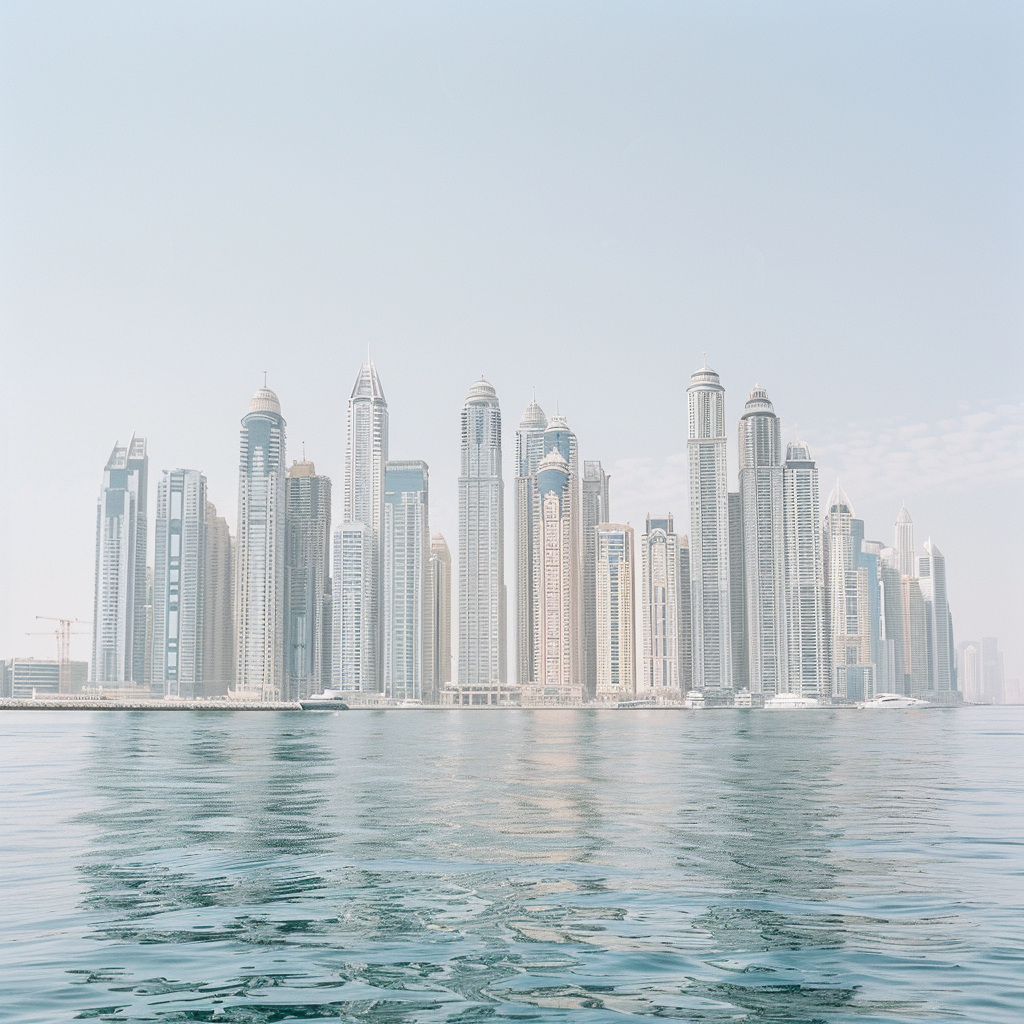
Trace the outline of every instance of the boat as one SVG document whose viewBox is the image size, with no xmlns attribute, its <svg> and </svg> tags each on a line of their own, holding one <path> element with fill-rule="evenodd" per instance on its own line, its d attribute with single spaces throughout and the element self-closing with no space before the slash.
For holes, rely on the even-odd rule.
<svg viewBox="0 0 1024 1024">
<path fill-rule="evenodd" d="M 706 707 L 705 698 L 703 692 L 695 690 L 687 691 L 683 704 L 685 708 L 697 709 Z"/>
<path fill-rule="evenodd" d="M 326 689 L 321 693 L 298 701 L 303 710 L 330 711 L 348 710 L 349 706 L 344 701 L 342 697 L 342 691 Z"/>
<path fill-rule="evenodd" d="M 868 700 L 856 703 L 857 709 L 913 708 L 918 707 L 930 707 L 932 702 L 918 698 L 892 693 L 882 693 Z"/>
<path fill-rule="evenodd" d="M 821 706 L 817 699 L 794 693 L 782 693 L 769 698 L 764 702 L 764 708 L 768 710 L 796 710 L 816 708 Z"/>
</svg>

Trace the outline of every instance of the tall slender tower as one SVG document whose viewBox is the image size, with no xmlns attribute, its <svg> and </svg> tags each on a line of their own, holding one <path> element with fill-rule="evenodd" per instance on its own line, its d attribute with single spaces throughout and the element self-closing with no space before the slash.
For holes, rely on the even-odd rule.
<svg viewBox="0 0 1024 1024">
<path fill-rule="evenodd" d="M 786 629 L 784 583 L 783 475 L 779 422 L 765 389 L 757 385 L 751 392 L 739 424 L 739 487 L 742 510 L 749 683 L 751 691 L 771 696 L 788 690 L 787 680 Z"/>
<path fill-rule="evenodd" d="M 730 599 L 729 502 L 728 498 L 724 392 L 719 375 L 705 365 L 693 374 L 687 391 L 688 411 L 688 443 L 691 534 L 690 538 L 694 653 L 694 685 L 700 688 L 731 688 L 733 679 Z"/>
<path fill-rule="evenodd" d="M 383 390 L 373 362 L 366 361 L 361 366 L 349 399 L 343 525 L 363 524 L 368 534 L 359 545 L 355 544 L 354 535 L 347 538 L 341 549 L 353 556 L 359 551 L 358 561 L 364 593 L 357 606 L 350 600 L 339 602 L 334 594 L 335 618 L 342 634 L 335 642 L 346 662 L 359 654 L 359 689 L 365 692 L 381 692 L 384 635 L 381 626 L 383 533 L 385 468 L 388 457 L 388 410 Z M 354 564 L 343 568 L 343 576 L 352 586 L 356 569 Z M 353 677 L 350 671 L 345 677 L 351 683 Z"/>
<path fill-rule="evenodd" d="M 287 534 L 286 549 L 286 658 L 288 699 L 299 700 L 320 692 L 331 682 L 323 676 L 325 646 L 331 644 L 331 623 L 324 619 L 325 601 L 328 590 L 330 573 L 329 550 L 331 531 L 331 479 L 325 476 L 318 476 L 313 462 L 304 460 L 291 464 L 286 477 Z"/>
<path fill-rule="evenodd" d="M 189 699 L 204 695 L 204 638 L 207 554 L 207 482 L 205 476 L 196 470 L 177 470 L 164 473 L 158 485 L 155 537 L 153 624 L 153 680 L 166 696 Z"/>
<path fill-rule="evenodd" d="M 461 417 L 461 455 L 459 485 L 459 607 L 458 682 L 463 685 L 505 683 L 507 679 L 507 603 L 504 570 L 504 494 L 502 472 L 501 415 L 496 391 L 482 378 L 472 386 L 464 404 Z"/>
<path fill-rule="evenodd" d="M 253 395 L 241 429 L 235 601 L 236 621 L 236 687 L 260 693 L 262 700 L 280 700 L 284 688 L 285 666 L 285 587 L 286 509 L 285 505 L 286 427 L 277 395 L 265 386 Z"/>
<path fill-rule="evenodd" d="M 939 694 L 948 693 L 956 688 L 954 681 L 955 649 L 952 640 L 951 620 L 947 597 L 945 557 L 929 538 L 924 544 L 923 553 L 918 560 L 918 575 L 926 606 L 927 622 L 926 631 L 929 647 L 929 689 Z"/>
<path fill-rule="evenodd" d="M 681 585 L 679 578 L 680 560 L 678 542 L 672 515 L 647 516 L 645 531 L 641 539 L 641 566 L 642 674 L 638 688 L 644 695 L 671 699 L 680 696 L 681 686 L 680 677 L 679 632 Z"/>
<path fill-rule="evenodd" d="M 788 443 L 783 473 L 785 576 L 784 586 L 786 613 L 788 669 L 786 683 L 788 692 L 814 698 L 828 696 L 831 690 L 826 660 L 824 564 L 820 518 L 818 471 L 807 446 L 798 441 Z"/>
<path fill-rule="evenodd" d="M 895 538 L 896 566 L 901 575 L 911 577 L 916 576 L 917 570 L 913 522 L 904 504 L 899 512 L 895 525 Z"/>
<path fill-rule="evenodd" d="M 605 523 L 593 527 L 596 537 L 596 684 L 595 695 L 597 699 L 620 699 L 632 697 L 636 691 L 633 530 L 629 525 Z"/>
<path fill-rule="evenodd" d="M 534 659 L 536 636 L 536 623 L 534 619 L 534 558 L 533 515 L 537 469 L 544 454 L 544 433 L 548 420 L 534 398 L 524 413 L 516 434 L 516 468 L 515 491 L 516 515 L 516 637 L 517 681 L 521 686 L 536 678 Z"/>
<path fill-rule="evenodd" d="M 693 658 L 691 573 L 689 539 L 687 535 L 682 535 L 679 539 L 678 586 L 678 641 L 679 663 L 678 673 L 680 696 L 684 697 L 687 692 L 693 689 Z"/>
<path fill-rule="evenodd" d="M 609 501 L 609 478 L 599 461 L 585 461 L 583 470 L 581 510 L 583 565 L 583 605 L 584 681 L 587 698 L 592 699 L 596 696 L 597 674 L 597 626 L 596 583 L 597 557 L 596 528 L 601 524 L 610 522 Z"/>
<path fill-rule="evenodd" d="M 94 682 L 144 682 L 146 674 L 146 589 L 148 482 L 148 459 L 145 439 L 133 435 L 127 447 L 115 446 L 106 465 L 97 510 L 96 557 L 93 625 L 92 678 Z"/>
<path fill-rule="evenodd" d="M 536 624 L 534 662 L 537 677 L 532 681 L 545 699 L 576 701 L 582 699 L 581 574 L 580 569 L 577 482 L 570 465 L 556 445 L 541 460 L 535 475 L 533 522 L 534 548 L 534 573 L 533 618 Z"/>
<path fill-rule="evenodd" d="M 208 501 L 206 513 L 207 536 L 206 553 L 203 639 L 204 643 L 203 666 L 203 696 L 208 697 L 224 695 L 234 687 L 235 653 L 233 604 L 234 598 L 234 569 L 233 544 L 226 518 L 218 516 L 216 506 Z"/>
<path fill-rule="evenodd" d="M 431 703 L 440 703 L 440 690 L 451 681 L 452 674 L 451 639 L 451 596 L 452 582 L 451 555 L 443 534 L 436 534 L 431 539 L 429 583 L 432 589 L 431 611 L 432 617 L 431 631 L 433 664 L 431 674 L 431 691 L 429 699 Z"/>
</svg>

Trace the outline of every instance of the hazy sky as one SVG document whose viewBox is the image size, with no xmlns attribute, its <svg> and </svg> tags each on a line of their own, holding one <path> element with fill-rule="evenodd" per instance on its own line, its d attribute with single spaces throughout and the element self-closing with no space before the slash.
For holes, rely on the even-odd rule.
<svg viewBox="0 0 1024 1024">
<path fill-rule="evenodd" d="M 36 614 L 92 617 L 96 499 L 109 450 L 134 431 L 149 438 L 152 517 L 159 471 L 183 466 L 207 472 L 211 498 L 235 525 L 239 421 L 265 369 L 288 422 L 288 460 L 306 455 L 334 479 L 340 521 L 346 399 L 369 344 L 389 401 L 392 458 L 425 458 L 431 469 L 431 525 L 456 549 L 459 412 L 468 387 L 481 373 L 496 386 L 504 413 L 506 494 L 511 507 L 515 427 L 535 385 L 541 406 L 566 413 L 585 459 L 601 459 L 611 474 L 611 513 L 640 529 L 647 511 L 672 511 L 687 530 L 685 388 L 704 351 L 727 389 L 730 473 L 736 479 L 736 422 L 755 379 L 768 388 L 788 440 L 799 430 L 820 465 L 823 503 L 838 474 L 871 538 L 891 543 L 900 502 L 946 555 L 956 640 L 998 635 L 1010 679 L 1024 672 L 1021 518 L 1024 496 L 1024 10 L 1019 3 L 623 3 L 619 4 L 7 3 L 0 8 L 0 354 L 3 495 L 0 499 L 0 656 L 54 656 L 52 639 L 26 637 Z M 88 659 L 90 638 L 79 637 L 73 654 Z"/>
</svg>

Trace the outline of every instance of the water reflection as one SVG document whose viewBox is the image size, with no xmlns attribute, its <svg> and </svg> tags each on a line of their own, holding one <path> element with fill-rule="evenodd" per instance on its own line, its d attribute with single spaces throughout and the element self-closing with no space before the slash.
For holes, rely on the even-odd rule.
<svg viewBox="0 0 1024 1024">
<path fill-rule="evenodd" d="M 84 889 L 74 914 L 82 936 L 66 950 L 52 999 L 75 1014 L 111 1020 L 288 1020 L 473 1021 L 497 1018 L 604 1020 L 653 1016 L 706 1020 L 911 1020 L 966 1012 L 969 985 L 936 985 L 935 966 L 988 980 L 988 1006 L 971 1019 L 998 1019 L 1013 977 L 991 952 L 973 972 L 963 936 L 986 920 L 986 885 L 954 888 L 944 839 L 965 827 L 951 812 L 957 758 L 965 757 L 964 715 L 902 716 L 871 725 L 851 714 L 491 712 L 319 715 L 97 715 L 74 782 L 88 807 L 69 821 L 85 840 L 75 863 Z M 998 932 L 1024 937 L 1019 920 Z"/>
</svg>

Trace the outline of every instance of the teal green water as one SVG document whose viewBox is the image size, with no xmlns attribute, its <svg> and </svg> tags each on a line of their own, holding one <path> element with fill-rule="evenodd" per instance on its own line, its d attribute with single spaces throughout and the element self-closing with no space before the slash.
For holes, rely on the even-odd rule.
<svg viewBox="0 0 1024 1024">
<path fill-rule="evenodd" d="M 868 712 L 451 711 L 278 714 L 6 712 L 0 717 L 3 835 L 1 1018 L 14 1024 L 71 1020 L 277 1022 L 321 1020 L 400 1022 L 514 1020 L 620 1022 L 652 1016 L 692 1021 L 1024 1021 L 1024 708 Z"/>
</svg>

